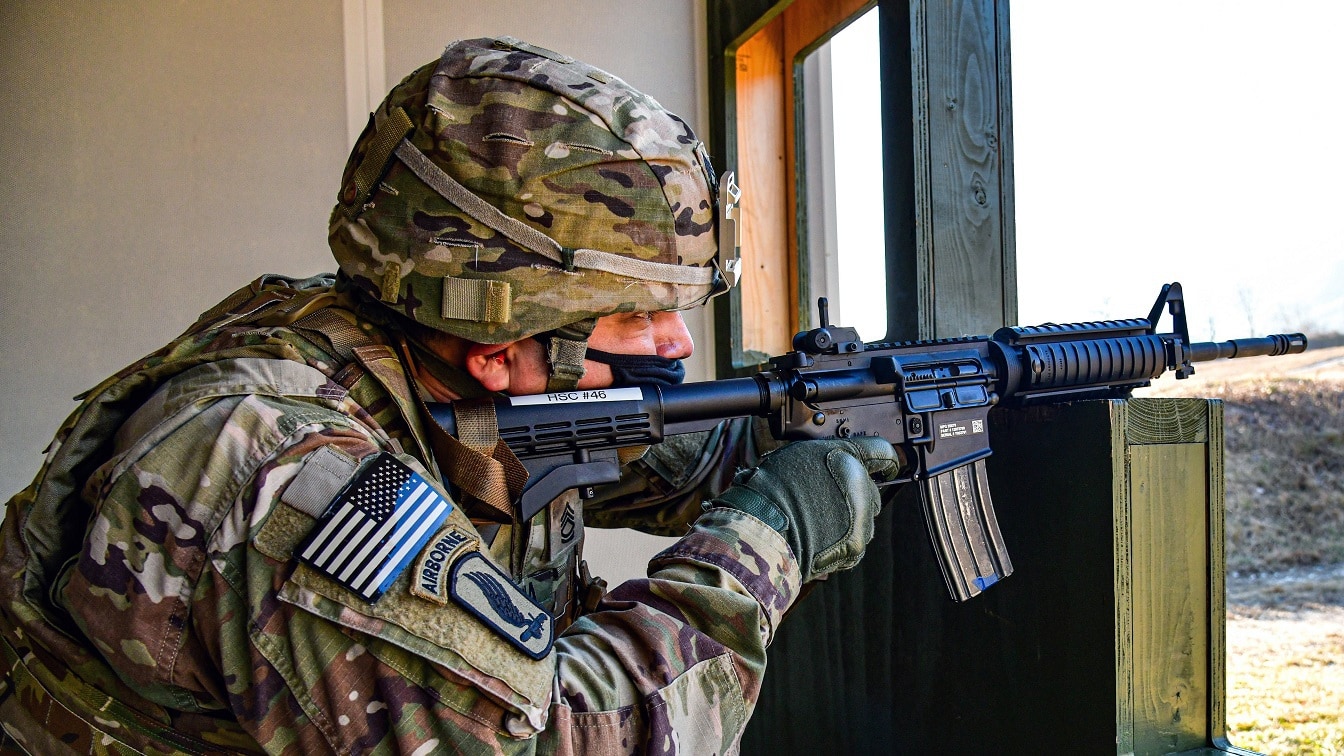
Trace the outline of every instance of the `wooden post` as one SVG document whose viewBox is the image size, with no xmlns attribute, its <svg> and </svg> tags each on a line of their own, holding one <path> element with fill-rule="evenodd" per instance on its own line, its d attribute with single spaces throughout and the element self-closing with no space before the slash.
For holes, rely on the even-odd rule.
<svg viewBox="0 0 1344 756">
<path fill-rule="evenodd" d="M 916 491 L 909 486 L 887 507 L 864 563 L 824 583 L 790 614 L 771 649 L 771 665 L 744 743 L 744 753 L 1089 753 L 1146 754 L 1239 752 L 1224 741 L 1222 403 L 1195 399 L 1138 399 L 997 410 L 991 416 L 990 487 L 1016 573 L 976 598 L 960 605 L 949 600 L 927 539 Z"/>
</svg>

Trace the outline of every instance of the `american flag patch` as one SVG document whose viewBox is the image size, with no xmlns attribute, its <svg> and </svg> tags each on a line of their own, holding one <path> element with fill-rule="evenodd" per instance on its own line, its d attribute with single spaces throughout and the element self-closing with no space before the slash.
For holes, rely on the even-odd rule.
<svg viewBox="0 0 1344 756">
<path fill-rule="evenodd" d="M 316 528 L 298 548 L 298 558 L 371 603 L 375 602 L 401 573 L 451 511 L 452 504 L 437 492 L 429 482 L 389 453 L 379 453 L 333 500 Z"/>
</svg>

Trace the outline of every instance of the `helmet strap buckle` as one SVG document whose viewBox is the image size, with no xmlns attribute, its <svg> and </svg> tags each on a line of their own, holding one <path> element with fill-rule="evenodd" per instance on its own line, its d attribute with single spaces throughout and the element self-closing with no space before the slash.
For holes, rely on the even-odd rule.
<svg viewBox="0 0 1344 756">
<path fill-rule="evenodd" d="M 587 341 L 596 325 L 596 318 L 588 318 L 533 337 L 544 345 L 550 370 L 547 388 L 547 392 L 573 391 L 586 372 L 584 361 L 587 350 Z"/>
</svg>

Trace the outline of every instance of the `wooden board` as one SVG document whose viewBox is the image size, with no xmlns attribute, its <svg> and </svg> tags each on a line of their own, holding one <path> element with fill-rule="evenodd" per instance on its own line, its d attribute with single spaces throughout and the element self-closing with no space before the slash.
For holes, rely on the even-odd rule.
<svg viewBox="0 0 1344 756">
<path fill-rule="evenodd" d="M 790 258 L 785 200 L 789 172 L 786 161 L 784 116 L 786 104 L 782 83 L 786 70 L 783 57 L 784 29 L 781 16 L 748 39 L 737 51 L 735 58 L 737 118 L 737 174 L 742 193 L 741 249 L 743 268 L 741 287 L 741 342 L 743 350 L 775 355 L 788 351 L 795 320 L 789 286 Z"/>
<path fill-rule="evenodd" d="M 1132 655 L 1134 752 L 1167 754 L 1207 744 L 1209 693 L 1207 499 L 1207 448 L 1201 443 L 1130 446 L 1129 453 L 1130 508 L 1132 512 L 1133 536 L 1129 544 L 1116 544 L 1132 554 L 1133 651 Z"/>
<path fill-rule="evenodd" d="M 1008 13 L 1006 0 L 878 0 L 883 49 L 883 172 L 886 203 L 888 338 L 905 339 L 986 333 L 1017 320 Z M 716 305 L 718 372 L 723 376 L 742 374 L 787 343 L 793 331 L 809 326 L 811 301 L 797 243 L 806 236 L 799 200 L 802 158 L 798 147 L 795 70 L 799 57 L 845 21 L 872 5 L 871 0 L 796 0 L 770 4 L 761 0 L 710 0 L 711 151 L 720 167 L 737 165 L 741 179 L 753 185 L 744 198 L 750 222 L 749 282 Z M 779 90 L 762 101 L 755 91 L 739 98 L 740 74 L 754 78 L 778 76 Z M 780 62 L 756 70 L 768 37 L 769 49 L 778 48 Z M 735 60 L 745 46 L 753 62 L 742 72 Z"/>
<path fill-rule="evenodd" d="M 787 249 L 791 263 L 788 284 L 794 311 L 793 330 L 800 331 L 812 327 L 814 296 L 809 289 L 808 277 L 803 273 L 807 251 L 800 248 L 800 240 L 807 238 L 805 136 L 802 132 L 804 102 L 799 95 L 803 90 L 803 61 L 813 50 L 876 5 L 876 0 L 796 0 L 781 16 L 785 36 L 783 54 L 788 69 L 781 83 L 785 98 L 784 141 L 788 173 L 784 203 L 784 223 L 787 228 Z M 840 109 L 836 117 L 844 118 L 843 103 L 831 103 Z"/>
<path fill-rule="evenodd" d="M 802 181 L 797 112 L 801 58 L 810 50 L 873 4 L 873 0 L 796 0 L 737 47 L 734 55 L 736 154 L 736 169 L 742 191 L 742 250 L 744 277 L 741 284 L 739 320 L 741 351 L 775 356 L 789 350 L 793 333 L 807 327 L 806 297 L 799 290 L 799 235 L 798 184 Z"/>
<path fill-rule="evenodd" d="M 1006 263 L 1012 258 L 1011 171 L 1005 172 L 1005 148 L 1012 132 L 1007 75 L 1006 7 L 1000 14 L 993 2 L 934 2 L 915 0 L 910 3 L 915 115 L 916 215 L 919 220 L 917 238 L 921 310 L 933 315 L 922 323 L 922 339 L 986 333 L 1016 321 L 1015 280 L 1015 266 Z"/>
</svg>

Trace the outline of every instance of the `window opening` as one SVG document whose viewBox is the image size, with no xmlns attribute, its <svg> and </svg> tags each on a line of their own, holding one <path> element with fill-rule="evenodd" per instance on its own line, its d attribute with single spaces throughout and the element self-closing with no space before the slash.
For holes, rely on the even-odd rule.
<svg viewBox="0 0 1344 756">
<path fill-rule="evenodd" d="M 873 7 L 808 55 L 803 62 L 803 95 L 802 112 L 806 196 L 804 248 L 808 275 L 809 307 L 821 296 L 829 298 L 831 322 L 856 328 L 863 339 L 873 341 L 885 339 L 888 330 L 886 249 L 882 159 L 882 108 L 878 11 Z"/>
</svg>

